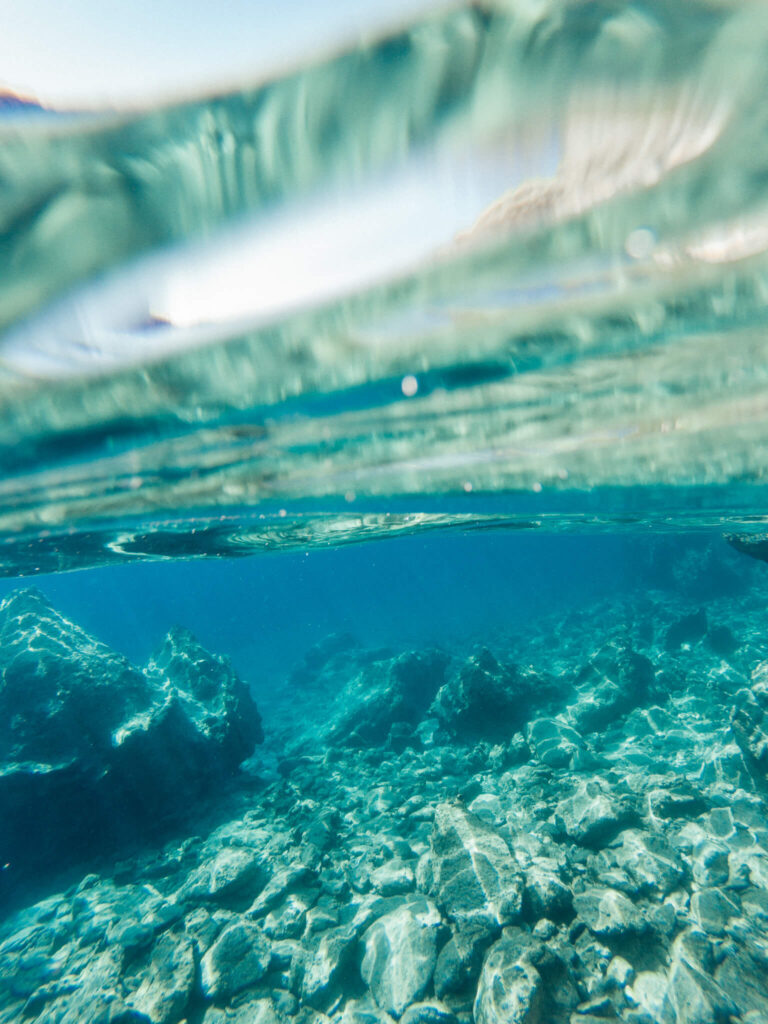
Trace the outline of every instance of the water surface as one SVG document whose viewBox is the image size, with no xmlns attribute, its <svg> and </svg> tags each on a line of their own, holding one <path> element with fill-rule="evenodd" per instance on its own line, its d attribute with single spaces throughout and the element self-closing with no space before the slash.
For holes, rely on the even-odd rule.
<svg viewBox="0 0 768 1024">
<path fill-rule="evenodd" d="M 768 764 L 766 468 L 767 125 L 768 11 L 761 2 L 519 2 L 455 4 L 277 76 L 259 72 L 235 89 L 128 111 L 21 111 L 0 119 L 0 978 L 0 1022 L 150 1024 L 523 1024 L 619 1019 L 634 1024 L 758 1024 L 768 1018 Z"/>
</svg>

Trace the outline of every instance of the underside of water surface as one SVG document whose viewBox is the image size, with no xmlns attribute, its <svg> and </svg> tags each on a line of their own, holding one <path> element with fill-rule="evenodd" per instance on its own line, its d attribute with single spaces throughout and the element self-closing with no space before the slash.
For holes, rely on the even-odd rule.
<svg viewBox="0 0 768 1024">
<path fill-rule="evenodd" d="M 489 0 L 440 6 L 274 74 L 258 68 L 234 89 L 111 109 L 45 110 L 29 100 L 0 105 L 0 1024 L 660 1024 L 768 1024 L 768 122 L 768 8 L 762 0 Z"/>
</svg>

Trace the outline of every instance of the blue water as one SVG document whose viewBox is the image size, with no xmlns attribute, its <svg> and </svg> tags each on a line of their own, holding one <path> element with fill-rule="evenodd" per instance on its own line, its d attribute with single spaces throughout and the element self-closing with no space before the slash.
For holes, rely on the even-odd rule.
<svg viewBox="0 0 768 1024">
<path fill-rule="evenodd" d="M 308 649 L 331 633 L 351 632 L 363 646 L 405 647 L 487 640 L 500 632 L 522 632 L 539 617 L 602 598 L 636 595 L 642 587 L 650 553 L 665 541 L 636 535 L 607 536 L 517 535 L 513 533 L 404 539 L 334 550 L 279 553 L 240 560 L 219 560 L 135 565 L 35 578 L 35 585 L 66 615 L 138 664 L 146 660 L 171 626 L 181 623 L 191 629 L 206 648 L 230 655 L 243 678 L 259 685 L 264 672 L 272 685 L 282 686 L 285 675 Z M 7 579 L 0 584 L 0 597 L 11 592 L 18 584 Z M 707 540 L 677 540 L 678 544 L 706 545 Z"/>
<path fill-rule="evenodd" d="M 120 111 L 0 113 L 0 1024 L 594 1024 L 768 1024 L 768 446 L 768 106 L 768 8 L 764 3 L 643 0 L 595 4 L 538 2 L 456 4 L 265 80 L 258 71 L 229 91 Z"/>
</svg>

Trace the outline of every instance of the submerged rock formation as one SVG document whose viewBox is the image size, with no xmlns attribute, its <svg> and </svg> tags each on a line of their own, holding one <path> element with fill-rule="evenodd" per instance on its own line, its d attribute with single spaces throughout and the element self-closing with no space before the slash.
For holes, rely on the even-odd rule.
<svg viewBox="0 0 768 1024">
<path fill-rule="evenodd" d="M 539 673 L 510 664 L 501 664 L 490 650 L 482 647 L 462 665 L 457 673 L 442 686 L 435 699 L 432 711 L 451 735 L 463 742 L 472 742 L 482 739 L 496 740 L 507 737 L 529 719 L 540 708 L 559 695 L 561 689 Z"/>
<path fill-rule="evenodd" d="M 734 549 L 755 559 L 768 562 L 768 534 L 762 533 L 750 533 L 748 534 L 730 534 L 726 535 L 725 539 Z"/>
<path fill-rule="evenodd" d="M 750 687 L 744 689 L 737 694 L 737 704 L 731 716 L 731 725 L 736 742 L 742 751 L 748 763 L 757 777 L 764 785 L 768 787 L 768 662 L 760 662 L 753 671 Z"/>
<path fill-rule="evenodd" d="M 289 677 L 290 713 L 284 718 L 287 749 L 302 751 L 319 745 L 371 749 L 387 746 L 398 750 L 421 745 L 415 734 L 437 692 L 444 683 L 450 660 L 445 653 L 432 649 L 394 653 L 389 650 L 364 651 L 356 647 L 348 636 L 334 636 L 325 643 L 312 648 Z"/>
<path fill-rule="evenodd" d="M 189 818 L 196 804 L 238 773 L 238 766 L 263 738 L 259 713 L 245 684 L 238 678 L 227 660 L 207 653 L 187 630 L 173 629 L 143 672 L 58 613 L 36 589 L 17 590 L 0 607 L 0 861 L 6 867 L 0 877 L 6 892 L 25 878 L 39 877 L 153 835 Z"/>
<path fill-rule="evenodd" d="M 328 733 L 328 741 L 353 746 L 368 746 L 397 741 L 397 736 L 414 729 L 422 718 L 443 681 L 449 658 L 439 651 L 406 652 L 392 659 L 377 662 L 365 667 L 349 681 L 336 697 L 333 720 Z"/>
<path fill-rule="evenodd" d="M 0 1024 L 27 1020 L 123 1024 L 592 1024 L 762 1024 L 768 1004 L 768 769 L 768 669 L 764 660 L 767 585 L 749 603 L 732 596 L 706 608 L 709 629 L 732 626 L 739 643 L 725 655 L 703 640 L 668 644 L 668 629 L 699 609 L 688 600 L 645 600 L 622 622 L 609 601 L 545 623 L 514 647 L 536 670 L 524 675 L 553 683 L 538 706 L 531 691 L 520 713 L 500 696 L 519 679 L 504 656 L 458 651 L 451 660 L 430 650 L 374 654 L 348 650 L 304 661 L 314 674 L 285 688 L 285 709 L 296 721 L 296 749 L 273 782 L 246 796 L 236 815 L 207 835 L 172 839 L 0 921 Z M 224 664 L 201 651 L 187 633 L 175 632 L 142 674 L 80 633 L 78 657 L 51 612 L 40 635 L 28 639 L 42 681 L 49 669 L 40 651 L 58 650 L 85 687 L 99 670 L 126 674 L 119 710 L 95 697 L 90 722 L 150 722 L 161 691 L 187 712 L 203 743 L 219 740 L 234 762 L 247 744 L 249 712 Z M 17 723 L 16 752 L 33 751 L 35 715 L 26 711 Z M 479 728 L 460 728 L 461 714 L 436 717 L 447 706 L 474 709 Z M 77 756 L 84 760 L 89 744 L 80 737 Z M 7 661 L 21 666 L 22 645 Z M 143 712 L 144 686 L 155 695 Z"/>
<path fill-rule="evenodd" d="M 611 641 L 593 653 L 588 663 L 577 673 L 576 684 L 579 699 L 571 703 L 568 709 L 568 720 L 578 731 L 588 734 L 604 728 L 638 705 L 646 701 L 654 678 L 654 667 L 647 657 L 634 651 L 628 644 Z"/>
</svg>

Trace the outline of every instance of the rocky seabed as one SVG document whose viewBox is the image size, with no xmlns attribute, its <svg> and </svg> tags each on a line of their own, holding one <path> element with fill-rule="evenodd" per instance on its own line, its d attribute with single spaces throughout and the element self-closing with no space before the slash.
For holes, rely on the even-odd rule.
<svg viewBox="0 0 768 1024">
<path fill-rule="evenodd" d="M 242 790 L 229 795 L 230 818 L 208 831 L 193 827 L 82 877 L 65 890 L 10 912 L 0 930 L 0 1021 L 107 1024 L 393 1024 L 600 1024 L 611 1019 L 639 1024 L 768 1024 L 768 649 L 765 620 L 766 586 L 756 585 L 699 604 L 661 589 L 621 605 L 604 602 L 541 624 L 537 631 L 467 653 L 363 651 L 346 638 L 334 638 L 309 653 L 286 686 L 287 703 L 265 720 L 266 741 L 247 765 Z M 174 685 L 199 702 L 186 715 L 211 741 L 189 740 L 201 756 L 234 743 L 227 714 L 247 723 L 252 744 L 261 730 L 225 664 L 199 652 L 192 637 L 178 635 L 151 672 L 151 719 Z M 218 731 L 198 708 L 213 697 L 193 681 L 195 662 L 213 678 L 217 673 L 241 703 L 217 706 Z M 61 654 L 73 627 L 46 611 Z M 179 648 L 197 650 L 180 674 Z"/>
</svg>

